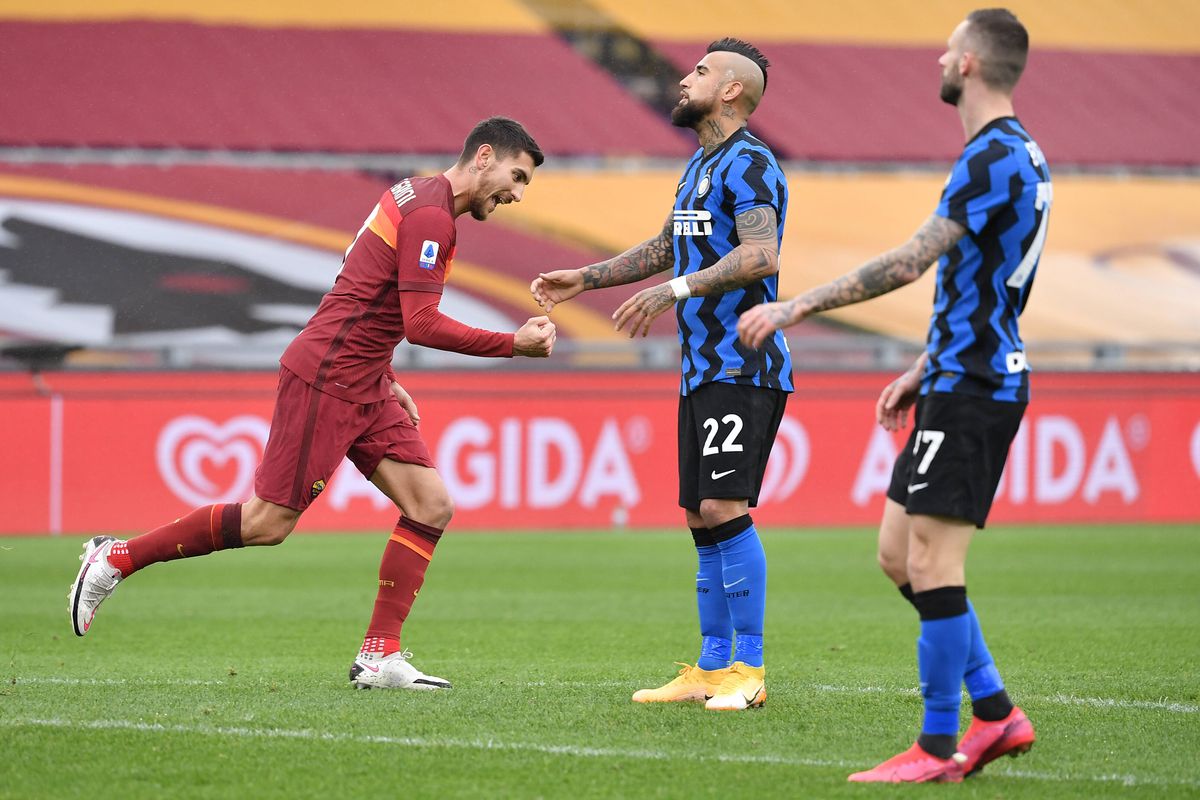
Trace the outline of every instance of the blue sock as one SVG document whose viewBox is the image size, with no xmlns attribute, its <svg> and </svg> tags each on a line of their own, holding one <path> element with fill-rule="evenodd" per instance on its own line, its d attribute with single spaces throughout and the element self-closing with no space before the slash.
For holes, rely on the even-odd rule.
<svg viewBox="0 0 1200 800">
<path fill-rule="evenodd" d="M 750 666 L 763 667 L 763 637 L 760 635 L 738 634 L 736 638 L 736 659 Z"/>
<path fill-rule="evenodd" d="M 961 688 L 971 641 L 971 626 L 964 587 L 944 587 L 916 594 L 914 601 L 921 615 L 921 632 L 918 642 L 918 663 L 922 694 L 924 701 L 923 735 L 957 736 L 959 729 L 959 710 L 961 699 Z"/>
<path fill-rule="evenodd" d="M 760 540 L 749 514 L 719 526 L 714 532 L 717 536 L 723 566 L 722 571 L 724 594 L 739 645 L 734 657 L 750 666 L 763 667 L 762 640 L 765 611 L 766 579 L 766 559 Z M 722 528 L 743 526 L 740 533 L 721 541 Z M 746 642 L 746 652 L 742 648 L 743 636 Z"/>
<path fill-rule="evenodd" d="M 965 670 L 964 680 L 968 693 L 972 700 L 976 700 L 993 695 L 1005 689 L 1003 681 L 995 665 L 982 633 L 979 621 L 973 606 L 968 599 L 967 605 L 970 628 L 970 643 Z"/>
<path fill-rule="evenodd" d="M 722 561 L 719 548 L 715 545 L 697 545 L 699 564 L 696 579 L 697 603 L 702 641 L 701 652 L 696 666 L 702 669 L 709 670 L 721 669 L 729 666 L 732 652 L 733 626 L 722 586 Z"/>
<path fill-rule="evenodd" d="M 718 670 L 730 666 L 733 649 L 733 642 L 728 638 L 705 635 L 702 639 L 701 653 L 696 665 L 702 670 Z"/>
</svg>

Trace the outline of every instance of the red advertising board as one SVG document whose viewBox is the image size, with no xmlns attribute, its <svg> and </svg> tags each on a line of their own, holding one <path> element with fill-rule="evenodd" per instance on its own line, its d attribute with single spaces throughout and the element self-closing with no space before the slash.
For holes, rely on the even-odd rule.
<svg viewBox="0 0 1200 800">
<path fill-rule="evenodd" d="M 0 504 L 0 534 L 134 532 L 157 526 L 199 505 L 243 500 L 252 492 L 254 472 L 269 430 L 275 375 L 263 373 L 54 373 L 0 376 Z M 682 524 L 676 501 L 676 376 L 669 373 L 546 373 L 488 369 L 475 372 L 416 373 L 404 381 L 421 408 L 423 433 L 456 502 L 455 529 L 500 530 L 672 526 Z M 992 522 L 1200 521 L 1200 374 L 1037 374 L 1030 408 L 1012 451 L 992 515 Z M 873 421 L 873 401 L 892 374 L 800 374 L 769 464 L 756 519 L 773 526 L 875 524 L 901 437 L 884 433 Z M 345 461 L 301 522 L 301 530 L 359 530 L 391 527 L 395 514 L 388 501 Z"/>
</svg>

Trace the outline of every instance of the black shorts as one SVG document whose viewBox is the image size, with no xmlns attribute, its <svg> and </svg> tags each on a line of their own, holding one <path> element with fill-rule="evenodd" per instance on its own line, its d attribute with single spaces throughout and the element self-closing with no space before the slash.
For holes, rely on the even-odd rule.
<svg viewBox="0 0 1200 800">
<path fill-rule="evenodd" d="M 781 390 L 732 383 L 713 382 L 704 385 L 690 394 L 680 397 L 678 419 L 679 506 L 697 512 L 703 499 L 747 499 L 752 507 L 756 505 L 766 466 L 786 405 L 787 393 Z"/>
<path fill-rule="evenodd" d="M 887 497 L 905 507 L 908 513 L 950 517 L 970 521 L 978 528 L 984 527 L 1003 471 L 1010 445 L 1018 430 L 1026 404 L 957 394 L 932 392 L 918 399 L 913 431 L 895 463 Z"/>
</svg>

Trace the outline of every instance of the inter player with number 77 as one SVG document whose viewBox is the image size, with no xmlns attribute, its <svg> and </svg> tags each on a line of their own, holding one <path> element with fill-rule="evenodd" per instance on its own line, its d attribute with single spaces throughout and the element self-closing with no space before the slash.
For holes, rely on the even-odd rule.
<svg viewBox="0 0 1200 800">
<path fill-rule="evenodd" d="M 919 613 L 918 665 L 925 710 L 921 734 L 911 749 L 849 779 L 855 782 L 960 781 L 999 756 L 1027 752 L 1036 737 L 1027 716 L 1010 701 L 965 591 L 965 558 L 974 529 L 983 528 L 1012 442 L 1029 398 L 1029 371 L 1016 319 L 1025 307 L 1045 240 L 1052 197 L 1049 171 L 1040 149 L 1014 115 L 1012 93 L 1027 61 L 1028 37 L 1024 26 L 1006 9 L 973 11 L 954 31 L 939 62 L 942 68 L 941 100 L 957 107 L 967 142 L 948 179 L 938 207 L 908 242 L 844 276 L 787 301 L 761 305 L 742 314 L 737 328 L 744 344 L 759 347 L 780 329 L 814 314 L 876 297 L 916 280 L 937 261 L 937 286 L 926 348 L 911 369 L 884 389 L 876 408 L 878 422 L 888 431 L 905 427 L 908 408 L 916 402 L 915 428 L 895 464 L 879 535 L 879 564 Z M 973 721 L 958 743 L 960 686 L 964 681 L 972 701 Z"/>
</svg>

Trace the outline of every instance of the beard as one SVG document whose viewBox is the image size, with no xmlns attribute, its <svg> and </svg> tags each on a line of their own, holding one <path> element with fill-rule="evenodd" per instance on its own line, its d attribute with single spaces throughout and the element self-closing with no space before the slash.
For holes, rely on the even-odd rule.
<svg viewBox="0 0 1200 800">
<path fill-rule="evenodd" d="M 957 106 L 961 97 L 963 89 L 961 83 L 955 84 L 943 76 L 939 94 L 941 100 L 945 103 L 955 106 Z"/>
<path fill-rule="evenodd" d="M 672 108 L 670 115 L 670 122 L 677 127 L 695 129 L 704 119 L 711 110 L 711 102 L 706 108 L 699 100 L 690 100 L 685 103 L 679 104 Z"/>
<path fill-rule="evenodd" d="M 490 198 L 478 199 L 480 198 L 474 198 L 469 205 L 469 212 L 474 219 L 478 221 L 487 221 L 489 214 L 489 209 L 488 209 Z"/>
</svg>

